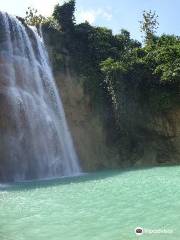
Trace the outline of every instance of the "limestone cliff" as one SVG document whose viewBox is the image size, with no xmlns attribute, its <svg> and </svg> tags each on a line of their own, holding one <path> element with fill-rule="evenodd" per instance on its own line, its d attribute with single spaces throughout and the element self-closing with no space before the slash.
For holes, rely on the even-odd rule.
<svg viewBox="0 0 180 240">
<path fill-rule="evenodd" d="M 82 167 L 85 171 L 122 167 L 143 166 L 149 166 L 163 164 L 176 164 L 180 162 L 180 108 L 175 108 L 163 114 L 150 114 L 147 109 L 147 113 L 145 109 L 141 110 L 142 114 L 147 116 L 139 123 L 138 122 L 137 115 L 131 116 L 130 115 L 134 129 L 132 134 L 124 136 L 119 136 L 118 143 L 114 143 L 109 135 L 109 130 L 104 125 L 102 120 L 99 116 L 99 114 L 93 111 L 91 105 L 91 100 L 88 95 L 84 91 L 80 80 L 76 77 L 72 77 L 70 74 L 66 75 L 58 73 L 56 75 L 56 80 L 59 87 L 66 114 L 70 127 L 76 149 L 79 156 Z M 129 121 L 127 118 L 125 121 Z"/>
<path fill-rule="evenodd" d="M 75 146 L 79 157 L 82 168 L 86 171 L 93 171 L 99 169 L 118 167 L 118 150 L 108 146 L 106 139 L 106 130 L 105 130 L 98 114 L 95 114 L 92 110 L 91 105 L 91 101 L 88 95 L 84 93 L 82 85 L 80 81 L 74 77 L 69 76 L 59 73 L 56 74 L 56 79 L 61 95 L 66 115 L 74 141 Z"/>
</svg>

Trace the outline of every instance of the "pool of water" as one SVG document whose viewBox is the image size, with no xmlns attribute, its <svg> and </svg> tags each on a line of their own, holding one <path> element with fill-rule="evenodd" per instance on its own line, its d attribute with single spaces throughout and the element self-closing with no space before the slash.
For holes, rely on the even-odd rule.
<svg viewBox="0 0 180 240">
<path fill-rule="evenodd" d="M 45 181 L 38 181 L 26 183 L 18 183 L 11 185 L 0 185 L 0 240 L 128 240 L 137 239 L 180 240 L 180 167 L 158 167 L 149 169 L 131 170 L 122 172 L 118 171 L 102 172 L 73 178 Z M 144 228 L 144 234 L 140 236 L 136 236 L 134 230 L 137 226 Z"/>
</svg>

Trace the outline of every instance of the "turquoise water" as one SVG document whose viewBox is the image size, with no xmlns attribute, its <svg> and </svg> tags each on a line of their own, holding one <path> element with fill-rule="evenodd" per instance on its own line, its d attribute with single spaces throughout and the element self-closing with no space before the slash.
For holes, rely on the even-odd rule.
<svg viewBox="0 0 180 240">
<path fill-rule="evenodd" d="M 103 240 L 128 240 L 137 239 L 180 240 L 180 167 L 163 167 L 161 168 L 156 168 L 136 170 L 122 172 L 116 171 L 108 172 L 104 172 L 73 178 L 25 183 L 19 183 L 8 186 L 1 186 L 0 191 L 0 240 Z M 141 227 L 152 230 L 165 229 L 169 233 L 157 233 L 150 234 L 146 233 L 141 236 L 136 236 L 133 230 L 137 227 Z"/>
</svg>

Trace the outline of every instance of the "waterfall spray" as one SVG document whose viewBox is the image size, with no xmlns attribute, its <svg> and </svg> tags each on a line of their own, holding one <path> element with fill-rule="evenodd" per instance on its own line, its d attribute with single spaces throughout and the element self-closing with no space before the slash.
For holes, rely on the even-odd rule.
<svg viewBox="0 0 180 240">
<path fill-rule="evenodd" d="M 5 13 L 0 12 L 0 101 L 2 101 L 6 109 L 0 113 L 8 123 L 7 129 L 1 126 L 0 131 L 1 136 L 0 149 L 0 180 L 21 180 L 43 178 L 65 176 L 77 174 L 80 172 L 77 156 L 74 148 L 73 143 L 66 120 L 62 102 L 57 89 L 50 66 L 47 52 L 43 41 L 37 32 L 24 25 L 16 18 Z"/>
</svg>

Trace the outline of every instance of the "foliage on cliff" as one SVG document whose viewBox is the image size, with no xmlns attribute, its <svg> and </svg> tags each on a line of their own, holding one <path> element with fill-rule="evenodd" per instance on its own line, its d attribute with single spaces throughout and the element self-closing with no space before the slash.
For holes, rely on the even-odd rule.
<svg viewBox="0 0 180 240">
<path fill-rule="evenodd" d="M 113 99 L 118 99 L 118 95 L 120 92 L 120 82 L 130 89 L 136 88 L 136 93 L 139 93 L 143 102 L 144 103 L 148 103 L 152 110 L 164 111 L 178 104 L 179 97 L 178 93 L 178 89 L 180 77 L 180 73 L 179 69 L 180 63 L 180 44 L 179 37 L 173 36 L 164 35 L 156 39 L 153 43 L 142 48 L 134 48 L 132 52 L 127 52 L 124 56 L 117 60 L 109 58 L 101 63 L 100 66 L 106 77 L 106 82 L 109 87 L 110 85 L 110 93 Z M 147 98 L 142 98 L 144 95 Z M 116 105 L 118 100 L 115 100 Z"/>
<path fill-rule="evenodd" d="M 29 7 L 28 8 L 26 12 L 26 15 L 24 21 L 25 19 L 25 23 L 31 26 L 37 26 L 41 24 L 42 23 L 46 22 L 46 18 L 40 14 L 39 15 L 37 10 L 38 9 L 36 9 Z"/>
<path fill-rule="evenodd" d="M 95 105 L 102 100 L 111 98 L 115 110 L 117 108 L 119 96 L 123 92 L 119 89 L 122 82 L 128 88 L 136 88 L 136 92 L 138 92 L 141 99 L 159 110 L 163 111 L 172 106 L 178 100 L 178 88 L 180 77 L 180 37 L 171 35 L 154 36 L 158 27 L 158 17 L 156 13 L 151 11 L 143 11 L 143 19 L 141 22 L 141 30 L 144 34 L 145 38 L 145 44 L 143 47 L 138 41 L 131 39 L 130 34 L 127 30 L 122 29 L 119 34 L 114 35 L 110 29 L 92 26 L 87 22 L 76 24 L 74 15 L 75 9 L 75 0 L 71 0 L 62 5 L 56 4 L 52 17 L 46 18 L 38 14 L 36 10 L 29 8 L 25 19 L 28 24 L 35 25 L 43 24 L 44 29 L 48 36 L 48 39 L 53 47 L 53 64 L 56 70 L 64 71 L 68 68 L 79 75 L 83 76 L 85 89 L 91 95 Z M 146 96 L 145 100 L 142 96 Z"/>
<path fill-rule="evenodd" d="M 92 26 L 87 22 L 76 24 L 74 15 L 75 7 L 75 1 L 71 0 L 63 5 L 55 7 L 53 15 L 54 20 L 59 24 L 59 31 L 56 31 L 46 24 L 46 31 L 54 32 L 50 37 L 54 50 L 54 62 L 57 70 L 60 69 L 60 66 L 69 67 L 76 73 L 83 76 L 85 89 L 87 90 L 96 104 L 110 98 L 113 104 L 115 104 L 114 109 L 117 109 L 119 95 L 123 93 L 119 89 L 122 82 L 128 88 L 136 89 L 136 93 L 138 92 L 140 99 L 156 110 L 166 110 L 176 103 L 178 99 L 178 88 L 180 76 L 180 38 L 173 35 L 163 35 L 159 37 L 154 35 L 158 26 L 157 17 L 156 13 L 151 11 L 143 13 L 143 19 L 141 22 L 141 29 L 144 33 L 145 37 L 145 45 L 142 47 L 138 41 L 131 39 L 130 34 L 127 30 L 122 29 L 119 34 L 114 35 L 110 29 Z M 64 64 L 65 60 L 68 55 L 68 63 Z"/>
<path fill-rule="evenodd" d="M 68 1 L 70 2 L 66 2 L 61 6 L 58 4 L 55 6 L 53 14 L 54 19 L 56 19 L 62 31 L 69 32 L 73 30 L 75 21 L 74 13 L 75 11 L 75 1 L 73 0 Z"/>
</svg>

